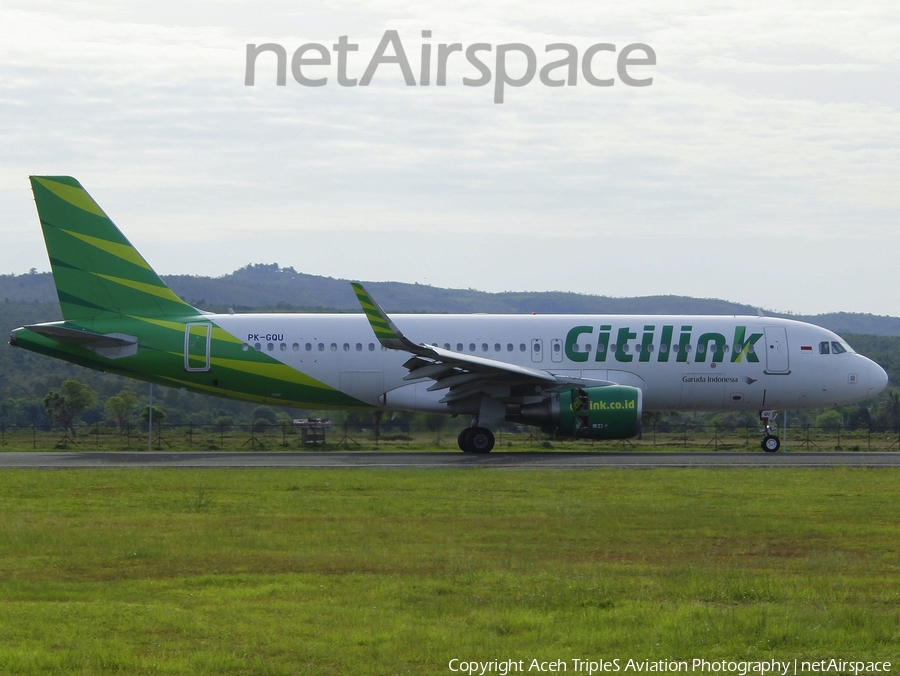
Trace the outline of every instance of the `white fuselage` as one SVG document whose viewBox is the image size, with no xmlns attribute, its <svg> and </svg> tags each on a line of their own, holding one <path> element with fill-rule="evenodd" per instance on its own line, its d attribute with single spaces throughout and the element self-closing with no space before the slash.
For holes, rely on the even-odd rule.
<svg viewBox="0 0 900 676">
<path fill-rule="evenodd" d="M 810 409 L 849 404 L 877 395 L 888 383 L 883 368 L 851 350 L 839 336 L 824 328 L 797 321 L 755 316 L 525 315 L 415 315 L 393 315 L 394 322 L 410 340 L 459 352 L 559 374 L 638 387 L 643 391 L 643 410 L 745 411 Z M 213 316 L 215 323 L 253 349 L 260 350 L 289 366 L 370 405 L 402 410 L 458 412 L 439 402 L 443 392 L 427 392 L 427 383 L 404 380 L 409 353 L 382 348 L 363 314 L 250 314 Z"/>
</svg>

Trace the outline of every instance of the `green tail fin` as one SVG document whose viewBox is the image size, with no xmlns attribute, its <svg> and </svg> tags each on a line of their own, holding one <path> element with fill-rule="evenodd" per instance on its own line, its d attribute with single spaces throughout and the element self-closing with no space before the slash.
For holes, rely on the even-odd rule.
<svg viewBox="0 0 900 676">
<path fill-rule="evenodd" d="M 166 285 L 75 178 L 61 176 L 45 177 L 32 176 L 30 179 L 63 316 L 67 320 L 89 319 L 111 314 L 125 314 L 141 316 L 183 316 L 197 313 L 196 309 L 183 301 Z"/>
</svg>

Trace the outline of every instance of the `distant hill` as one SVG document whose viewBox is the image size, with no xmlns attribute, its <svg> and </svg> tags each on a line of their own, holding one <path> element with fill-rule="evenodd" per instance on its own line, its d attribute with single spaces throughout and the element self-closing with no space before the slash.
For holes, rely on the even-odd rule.
<svg viewBox="0 0 900 676">
<path fill-rule="evenodd" d="M 394 282 L 366 282 L 366 286 L 389 312 L 489 313 L 634 314 L 757 314 L 754 307 L 722 300 L 669 295 L 621 298 L 564 292 L 514 292 L 490 293 L 469 289 L 446 289 L 425 285 Z M 261 309 L 292 311 L 334 310 L 341 311 L 359 311 L 358 305 L 347 280 L 305 274 L 273 264 L 257 264 L 247 266 L 218 278 L 183 275 L 172 275 L 162 277 L 180 297 L 199 307 L 216 310 L 231 307 L 238 311 Z M 767 313 L 773 316 L 785 316 L 817 324 L 843 334 L 865 334 L 883 336 L 900 336 L 900 318 L 858 313 L 841 312 L 810 316 Z M 0 298 L 9 303 L 28 302 L 55 303 L 57 299 L 51 273 L 30 273 L 21 275 L 0 275 Z"/>
</svg>

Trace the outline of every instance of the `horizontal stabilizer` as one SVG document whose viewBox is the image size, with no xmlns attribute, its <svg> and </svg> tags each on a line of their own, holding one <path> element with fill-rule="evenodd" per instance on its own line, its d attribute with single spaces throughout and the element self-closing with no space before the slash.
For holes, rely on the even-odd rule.
<svg viewBox="0 0 900 676">
<path fill-rule="evenodd" d="M 137 338 L 133 336 L 123 336 L 123 334 L 100 334 L 81 329 L 75 329 L 58 326 L 39 325 L 28 325 L 23 328 L 61 342 L 78 344 L 83 346 L 98 347 L 122 347 L 137 344 Z"/>
<path fill-rule="evenodd" d="M 23 328 L 61 343 L 77 345 L 111 359 L 119 358 L 136 354 L 138 340 L 135 336 L 119 333 L 104 334 L 52 324 L 25 325 Z"/>
</svg>

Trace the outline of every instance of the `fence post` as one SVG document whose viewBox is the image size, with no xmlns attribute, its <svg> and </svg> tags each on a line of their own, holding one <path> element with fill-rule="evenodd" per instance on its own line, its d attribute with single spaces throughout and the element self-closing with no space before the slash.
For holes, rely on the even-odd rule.
<svg viewBox="0 0 900 676">
<path fill-rule="evenodd" d="M 838 426 L 838 430 L 837 447 L 840 448 L 841 446 L 841 434 L 842 426 L 840 425 Z"/>
<path fill-rule="evenodd" d="M 33 449 L 36 449 L 36 423 L 33 423 Z"/>
<path fill-rule="evenodd" d="M 867 451 L 871 451 L 871 426 L 869 426 L 867 430 Z"/>
</svg>

